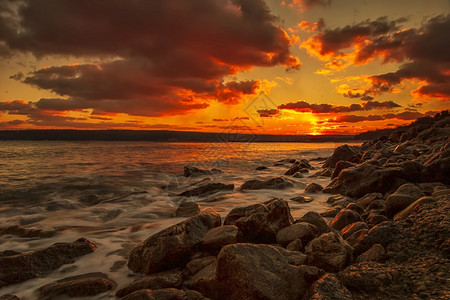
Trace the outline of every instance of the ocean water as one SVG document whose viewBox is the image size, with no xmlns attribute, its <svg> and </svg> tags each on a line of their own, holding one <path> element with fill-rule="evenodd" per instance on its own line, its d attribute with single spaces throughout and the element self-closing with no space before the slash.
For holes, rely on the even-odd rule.
<svg viewBox="0 0 450 300">
<path fill-rule="evenodd" d="M 330 182 L 329 178 L 289 178 L 295 187 L 283 190 L 262 190 L 241 192 L 238 187 L 249 179 L 267 179 L 284 174 L 291 164 L 274 165 L 280 160 L 289 158 L 300 159 L 310 159 L 329 156 L 339 144 L 333 143 L 175 143 L 127 142 L 6 141 L 1 141 L 0 149 L 0 226 L 21 225 L 28 228 L 56 231 L 56 235 L 49 238 L 22 238 L 11 235 L 0 236 L 0 252 L 7 249 L 23 252 L 46 247 L 56 242 L 71 242 L 83 236 L 99 246 L 96 252 L 82 257 L 70 265 L 66 265 L 46 276 L 0 289 L 0 294 L 13 293 L 25 299 L 34 299 L 33 292 L 41 286 L 62 278 L 94 272 L 103 272 L 120 287 L 133 280 L 132 272 L 126 267 L 127 255 L 132 248 L 155 232 L 186 219 L 173 217 L 177 205 L 184 201 L 196 201 L 204 208 L 214 208 L 224 217 L 234 207 L 248 205 L 278 197 L 288 200 L 293 217 L 300 217 L 309 210 L 322 211 L 328 207 L 326 203 L 327 196 L 323 194 L 312 195 L 314 199 L 311 203 L 300 204 L 288 199 L 304 194 L 304 187 L 313 181 L 324 186 Z M 235 184 L 235 190 L 203 197 L 182 198 L 176 195 L 206 177 L 216 182 Z M 220 174 L 190 178 L 183 177 L 183 167 L 188 165 L 206 169 L 217 168 L 224 172 Z M 102 294 L 91 299 L 108 299 L 112 294 Z M 322 162 L 310 161 L 313 166 L 319 170 Z M 268 166 L 269 170 L 255 171 L 257 166 Z"/>
</svg>

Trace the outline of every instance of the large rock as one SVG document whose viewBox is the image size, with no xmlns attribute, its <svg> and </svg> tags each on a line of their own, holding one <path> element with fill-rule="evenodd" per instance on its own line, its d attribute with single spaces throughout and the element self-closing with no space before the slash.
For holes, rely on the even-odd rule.
<svg viewBox="0 0 450 300">
<path fill-rule="evenodd" d="M 391 195 L 386 199 L 386 209 L 388 216 L 392 217 L 398 212 L 404 209 L 421 197 L 425 196 L 419 188 L 413 184 L 408 183 L 401 186 Z"/>
<path fill-rule="evenodd" d="M 299 299 L 306 289 L 306 284 L 298 268 L 290 265 L 285 257 L 275 247 L 267 245 L 239 244 L 224 246 L 218 257 L 217 273 L 217 278 L 221 285 L 221 294 L 219 299 L 292 299 Z"/>
<path fill-rule="evenodd" d="M 111 290 L 115 287 L 115 283 L 114 283 L 101 274 L 96 275 L 95 273 L 91 275 L 88 274 L 76 276 L 80 278 L 69 278 L 60 280 L 40 287 L 36 292 L 39 300 L 60 299 L 66 297 L 85 297 L 94 296 Z"/>
<path fill-rule="evenodd" d="M 359 230 L 364 229 L 369 229 L 366 223 L 361 221 L 357 221 L 359 222 L 355 222 L 344 227 L 341 231 L 343 235 L 343 238 L 346 239 Z"/>
<path fill-rule="evenodd" d="M 182 290 L 171 288 L 167 288 L 165 289 L 153 290 L 147 289 L 139 290 L 132 293 L 121 299 L 122 300 L 208 300 L 202 294 L 196 291 L 190 290 Z"/>
<path fill-rule="evenodd" d="M 318 213 L 314 211 L 309 211 L 299 219 L 295 221 L 296 223 L 300 222 L 304 222 L 309 223 L 315 226 L 318 230 L 318 235 L 329 232 L 330 228 L 327 223 L 325 219 Z"/>
<path fill-rule="evenodd" d="M 201 210 L 201 206 L 197 203 L 193 201 L 186 201 L 181 203 L 180 203 L 176 210 L 174 214 L 175 217 L 189 217 L 198 214 Z"/>
<path fill-rule="evenodd" d="M 352 210 L 348 209 L 341 209 L 339 212 L 333 219 L 330 223 L 330 227 L 334 229 L 340 230 L 347 226 L 348 225 L 353 223 L 362 221 L 362 219 L 360 215 L 356 212 Z"/>
<path fill-rule="evenodd" d="M 348 290 L 339 280 L 336 275 L 328 273 L 323 276 L 311 285 L 307 292 L 302 299 L 305 300 L 352 300 L 353 298 L 351 294 Z"/>
<path fill-rule="evenodd" d="M 275 242 L 275 238 L 278 231 L 283 228 L 292 224 L 293 219 L 290 213 L 290 208 L 285 200 L 279 198 L 275 198 L 263 203 L 259 203 L 245 207 L 241 207 L 235 208 L 226 216 L 224 225 L 236 225 L 242 233 L 244 240 L 249 241 L 265 243 L 271 243 Z"/>
<path fill-rule="evenodd" d="M 221 225 L 221 219 L 219 214 L 210 208 L 201 213 L 186 220 L 163 230 L 153 235 L 143 242 L 143 244 L 135 248 L 131 251 L 128 263 L 128 267 L 135 272 L 139 273 L 150 274 L 169 269 L 183 266 L 189 259 L 191 255 L 198 246 L 205 235 L 210 229 Z"/>
<path fill-rule="evenodd" d="M 383 199 L 383 195 L 380 193 L 370 193 L 368 194 L 367 194 L 357 200 L 356 203 L 364 208 L 367 208 L 371 203 L 377 199 Z"/>
<path fill-rule="evenodd" d="M 361 158 L 361 154 L 352 147 L 346 144 L 341 146 L 340 146 L 334 150 L 334 152 L 331 157 L 328 158 L 325 162 L 323 166 L 323 168 L 335 168 L 336 164 L 340 161 L 347 161 L 351 162 L 358 163 Z"/>
<path fill-rule="evenodd" d="M 214 261 L 206 266 L 196 273 L 189 279 L 188 284 L 189 287 L 200 292 L 205 295 L 207 295 L 212 298 L 217 298 L 219 295 L 219 291 L 220 287 L 216 276 L 217 270 L 217 260 L 215 259 Z"/>
<path fill-rule="evenodd" d="M 322 235 L 319 237 L 314 239 L 307 245 L 305 253 L 306 252 L 308 264 L 316 266 L 328 272 L 337 272 L 346 267 L 351 260 L 353 252 L 353 248 L 335 232 L 331 232 Z"/>
<path fill-rule="evenodd" d="M 322 191 L 323 189 L 324 188 L 320 185 L 316 183 L 312 183 L 310 184 L 305 188 L 305 192 L 308 193 L 317 193 Z"/>
<path fill-rule="evenodd" d="M 395 240 L 397 235 L 399 231 L 395 224 L 391 222 L 387 221 L 376 225 L 372 228 L 362 237 L 357 241 L 354 247 L 356 254 L 360 254 L 369 250 L 374 244 L 379 244 L 385 247 L 393 241 Z"/>
<path fill-rule="evenodd" d="M 220 249 L 225 246 L 229 244 L 233 244 L 239 242 L 241 239 L 241 233 L 237 227 L 233 225 L 223 225 L 225 226 L 220 226 L 212 229 L 208 231 L 205 235 L 202 240 L 202 246 L 205 250 L 209 250 Z"/>
<path fill-rule="evenodd" d="M 179 194 L 179 196 L 191 197 L 192 196 L 198 196 L 202 197 L 206 196 L 222 191 L 232 191 L 234 188 L 234 184 L 212 183 L 210 183 L 205 185 L 197 187 L 193 189 L 185 191 Z"/>
<path fill-rule="evenodd" d="M 354 163 L 352 163 L 348 161 L 338 161 L 333 172 L 331 176 L 331 179 L 333 179 L 339 176 L 340 172 L 345 169 L 352 167 L 354 167 L 357 165 Z"/>
<path fill-rule="evenodd" d="M 171 288 L 181 288 L 183 283 L 183 277 L 181 271 L 168 271 L 170 272 L 165 272 L 154 274 L 147 276 L 139 278 L 135 280 L 126 286 L 120 289 L 116 293 L 116 297 L 123 297 L 136 291 L 146 289 L 156 290 L 160 289 Z"/>
<path fill-rule="evenodd" d="M 383 246 L 379 244 L 374 244 L 369 250 L 359 255 L 357 259 L 356 260 L 357 263 L 366 262 L 384 262 L 386 255 L 385 250 Z"/>
<path fill-rule="evenodd" d="M 433 197 L 429 196 L 425 196 L 420 198 L 411 204 L 400 212 L 395 215 L 394 220 L 400 220 L 405 219 L 415 210 L 420 207 L 428 203 L 432 203 L 437 201 L 437 199 Z"/>
<path fill-rule="evenodd" d="M 56 243 L 47 248 L 37 250 L 25 253 L 10 253 L 14 255 L 0 256 L 0 287 L 11 284 L 19 283 L 30 279 L 39 277 L 48 273 L 60 267 L 65 264 L 73 263 L 76 259 L 78 257 L 94 252 L 97 248 L 95 244 L 84 238 L 82 238 L 70 243 Z"/>
<path fill-rule="evenodd" d="M 450 184 L 450 142 L 447 142 L 440 150 L 429 158 L 425 163 L 425 167 L 423 173 L 424 178 L 428 181 L 439 181 L 444 183 L 448 185 Z M 447 133 L 448 134 L 450 130 L 448 130 Z"/>
<path fill-rule="evenodd" d="M 294 163 L 290 168 L 284 175 L 293 175 L 303 169 L 311 169 L 312 167 L 307 160 L 303 159 L 302 160 Z"/>
<path fill-rule="evenodd" d="M 196 167 L 186 166 L 184 168 L 184 176 L 187 177 L 193 177 L 205 175 L 219 174 L 223 172 L 222 171 L 217 169 L 206 170 L 197 168 Z"/>
<path fill-rule="evenodd" d="M 365 163 L 364 164 L 342 170 L 338 177 L 329 184 L 324 190 L 323 192 L 344 194 L 351 197 L 361 197 L 369 193 L 379 192 L 384 193 L 395 187 L 395 184 L 401 179 L 405 177 L 404 170 L 400 167 L 384 167 L 376 166 Z"/>
<path fill-rule="evenodd" d="M 276 177 L 265 181 L 257 180 L 251 180 L 244 183 L 240 188 L 242 191 L 247 190 L 271 189 L 277 189 L 277 190 L 286 188 L 293 187 L 293 184 L 284 178 L 282 177 Z"/>
<path fill-rule="evenodd" d="M 296 239 L 301 239 L 302 244 L 306 244 L 316 237 L 318 230 L 315 226 L 309 223 L 304 222 L 300 222 L 286 227 L 277 232 L 276 239 L 278 243 L 283 246 L 287 246 L 290 243 Z"/>
</svg>

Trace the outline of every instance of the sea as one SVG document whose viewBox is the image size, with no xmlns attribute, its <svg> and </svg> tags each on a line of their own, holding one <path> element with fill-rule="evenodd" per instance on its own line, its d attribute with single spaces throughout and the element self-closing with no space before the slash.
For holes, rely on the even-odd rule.
<svg viewBox="0 0 450 300">
<path fill-rule="evenodd" d="M 331 181 L 328 177 L 307 177 L 320 169 L 323 161 L 315 160 L 329 156 L 340 143 L 259 143 L 255 142 L 181 143 L 98 141 L 0 141 L 0 227 L 19 225 L 28 228 L 57 232 L 54 236 L 46 238 L 25 238 L 12 235 L 0 235 L 0 251 L 9 250 L 25 252 L 47 247 L 57 242 L 72 242 L 83 236 L 98 245 L 96 252 L 78 258 L 73 264 L 64 265 L 53 272 L 42 277 L 0 289 L 0 295 L 10 293 L 25 299 L 35 299 L 34 291 L 41 286 L 63 278 L 95 272 L 104 273 L 121 288 L 136 277 L 126 266 L 127 256 L 131 249 L 154 233 L 185 219 L 181 217 L 173 217 L 177 207 L 182 201 L 196 201 L 203 209 L 214 208 L 224 218 L 229 211 L 236 207 L 249 205 L 279 197 L 288 201 L 293 217 L 300 217 L 308 211 L 322 211 L 328 208 L 326 194 L 312 194 L 313 201 L 309 203 L 298 203 L 289 199 L 305 194 L 304 189 L 310 183 L 314 182 L 325 186 Z M 295 187 L 281 190 L 240 191 L 239 187 L 246 181 L 254 179 L 264 180 L 283 175 L 291 165 L 287 159 L 308 159 L 315 169 L 303 178 L 288 177 Z M 204 197 L 181 197 L 177 195 L 204 179 L 235 185 L 235 189 Z M 183 177 L 183 166 L 192 166 L 204 169 L 220 169 L 223 173 L 190 178 Z M 107 299 L 113 297 L 113 293 L 105 293 L 90 299 Z M 268 169 L 260 171 L 254 169 L 265 165 Z"/>
</svg>

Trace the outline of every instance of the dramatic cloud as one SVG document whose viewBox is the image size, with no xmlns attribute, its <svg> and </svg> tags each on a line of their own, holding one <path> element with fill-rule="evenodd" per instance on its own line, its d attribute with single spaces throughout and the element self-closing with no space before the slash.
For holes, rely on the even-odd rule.
<svg viewBox="0 0 450 300">
<path fill-rule="evenodd" d="M 317 6 L 327 6 L 331 4 L 331 0 L 292 0 L 286 2 L 291 6 L 296 7 L 303 11 L 311 8 Z"/>
<path fill-rule="evenodd" d="M 401 106 L 392 101 L 387 101 L 383 102 L 373 101 L 364 102 L 362 105 L 358 104 L 352 104 L 348 106 L 337 106 L 329 104 L 311 104 L 307 102 L 303 101 L 299 101 L 294 103 L 291 102 L 286 104 L 279 105 L 277 109 L 284 110 L 293 110 L 299 112 L 310 112 L 319 114 L 322 113 L 343 113 L 359 111 L 366 111 L 374 109 L 389 109 L 401 107 Z"/>
<path fill-rule="evenodd" d="M 276 24 L 277 20 L 271 13 L 263 0 L 194 0 L 190 1 L 178 0 L 168 1 L 74 0 L 4 0 L 0 4 L 0 53 L 22 52 L 31 53 L 38 57 L 58 55 L 97 59 L 107 57 L 109 60 L 96 63 L 48 67 L 28 74 L 12 74 L 11 78 L 55 93 L 66 99 L 40 100 L 35 108 L 54 110 L 67 110 L 94 109 L 99 113 L 126 113 L 131 115 L 158 116 L 183 113 L 208 107 L 211 101 L 219 101 L 228 104 L 236 104 L 246 95 L 255 94 L 259 86 L 259 81 L 227 81 L 228 76 L 256 67 L 267 67 L 282 65 L 289 69 L 299 68 L 299 60 L 290 54 L 290 40 L 286 33 Z"/>
<path fill-rule="evenodd" d="M 373 115 L 363 116 L 353 115 L 349 115 L 339 116 L 336 118 L 327 120 L 327 122 L 332 123 L 356 123 L 366 121 L 380 121 L 389 119 L 408 120 L 414 120 L 418 118 L 433 114 L 433 112 L 428 112 L 424 114 L 417 112 L 406 111 L 401 113 L 395 114 Z"/>
<path fill-rule="evenodd" d="M 368 77 L 369 86 L 354 92 L 352 90 L 342 93 L 344 96 L 354 98 L 359 97 L 364 100 L 369 100 L 372 96 L 387 92 L 391 92 L 406 81 L 416 80 L 420 86 L 414 93 L 417 97 L 450 100 L 450 57 L 448 53 L 450 46 L 450 39 L 444 38 L 450 31 L 450 15 L 442 15 L 430 19 L 420 28 L 401 29 L 400 25 L 405 19 L 389 21 L 384 17 L 373 21 L 369 21 L 334 29 L 327 29 L 312 36 L 302 45 L 309 53 L 323 60 L 331 61 L 317 73 L 327 74 L 334 70 L 338 70 L 352 63 L 358 65 L 367 63 L 378 57 L 385 63 L 390 62 L 403 63 L 397 71 Z M 331 62 L 342 63 L 334 66 Z"/>
<path fill-rule="evenodd" d="M 277 109 L 260 109 L 262 110 L 257 110 L 257 114 L 258 112 L 260 116 L 261 117 L 267 118 L 275 116 L 279 114 L 279 110 Z"/>
</svg>

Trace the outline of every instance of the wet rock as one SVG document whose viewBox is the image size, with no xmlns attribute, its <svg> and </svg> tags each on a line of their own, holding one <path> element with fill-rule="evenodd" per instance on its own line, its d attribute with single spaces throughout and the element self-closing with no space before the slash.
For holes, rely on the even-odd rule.
<svg viewBox="0 0 450 300">
<path fill-rule="evenodd" d="M 329 226 L 334 229 L 340 230 L 344 228 L 346 226 L 353 223 L 357 222 L 362 221 L 362 219 L 360 215 L 354 211 L 353 210 L 345 209 L 341 209 L 338 214 L 334 217 Z"/>
<path fill-rule="evenodd" d="M 233 225 L 223 225 L 225 226 L 220 226 L 212 229 L 207 232 L 203 238 L 201 242 L 203 249 L 208 250 L 220 249 L 226 245 L 231 244 L 237 243 L 237 242 L 241 241 L 242 237 L 241 238 L 241 233 L 237 227 Z"/>
<path fill-rule="evenodd" d="M 293 184 L 284 178 L 282 177 L 276 177 L 265 181 L 257 180 L 251 180 L 244 183 L 240 188 L 242 191 L 247 190 L 271 189 L 278 189 L 276 190 L 283 189 L 293 187 Z"/>
<path fill-rule="evenodd" d="M 360 229 L 352 234 L 348 237 L 346 239 L 347 242 L 353 247 L 364 238 L 369 230 L 367 229 Z"/>
<path fill-rule="evenodd" d="M 388 221 L 388 219 L 387 217 L 383 215 L 375 214 L 371 213 L 367 218 L 367 224 L 371 227 L 372 227 L 383 222 Z"/>
<path fill-rule="evenodd" d="M 359 230 L 364 229 L 369 229 L 366 223 L 362 221 L 357 221 L 359 222 L 355 222 L 344 227 L 341 231 L 343 235 L 343 238 L 346 239 Z"/>
<path fill-rule="evenodd" d="M 232 191 L 234 188 L 234 184 L 212 183 L 210 183 L 181 193 L 177 196 L 192 197 L 197 196 L 202 197 L 206 196 L 222 191 Z"/>
<path fill-rule="evenodd" d="M 13 225 L 15 226 L 1 227 L 0 230 L 0 236 L 5 235 L 9 235 L 7 234 L 14 235 L 19 237 L 28 238 L 46 238 L 54 236 L 57 233 L 53 231 L 44 231 L 40 229 L 36 229 L 26 228 L 22 226 L 18 225 Z"/>
<path fill-rule="evenodd" d="M 255 169 L 256 170 L 260 171 L 261 170 L 265 170 L 270 169 L 268 167 L 264 166 L 260 166 Z"/>
<path fill-rule="evenodd" d="M 286 246 L 286 249 L 290 251 L 298 251 L 303 252 L 303 244 L 301 240 L 297 238 L 291 242 Z"/>
<path fill-rule="evenodd" d="M 423 192 L 419 188 L 413 184 L 408 183 L 401 186 L 391 195 L 386 199 L 386 209 L 388 216 L 392 217 L 398 212 L 409 206 L 411 204 L 418 199 L 424 196 Z"/>
<path fill-rule="evenodd" d="M 309 176 L 310 178 L 317 177 L 321 177 L 319 176 L 326 177 L 331 177 L 332 173 L 332 170 L 328 168 L 324 168 L 326 169 L 320 170 L 317 172 Z"/>
<path fill-rule="evenodd" d="M 306 252 L 308 264 L 316 266 L 328 272 L 337 272 L 346 267 L 350 262 L 353 252 L 353 248 L 335 232 L 329 232 L 331 233 L 326 233 L 311 241 L 306 247 L 305 254 Z"/>
<path fill-rule="evenodd" d="M 360 204 L 354 203 L 349 203 L 346 207 L 346 209 L 352 210 L 359 214 L 362 218 L 364 218 L 369 214 L 366 210 L 366 209 L 359 205 Z"/>
<path fill-rule="evenodd" d="M 415 210 L 424 205 L 428 203 L 433 203 L 437 201 L 438 200 L 434 197 L 426 196 L 420 198 L 411 204 L 406 208 L 400 212 L 395 215 L 394 220 L 398 221 L 399 220 L 405 219 Z"/>
<path fill-rule="evenodd" d="M 308 196 L 299 196 L 289 199 L 298 203 L 308 203 L 313 201 L 313 198 Z"/>
<path fill-rule="evenodd" d="M 383 195 L 380 193 L 370 193 L 368 194 L 367 194 L 357 200 L 356 203 L 363 207 L 367 209 L 370 204 L 377 199 L 383 199 Z"/>
<path fill-rule="evenodd" d="M 368 250 L 375 244 L 381 244 L 384 248 L 393 241 L 394 241 L 399 231 L 392 222 L 387 221 L 382 223 L 378 224 L 369 230 L 365 236 L 359 241 L 354 245 L 355 253 L 358 255 Z"/>
<path fill-rule="evenodd" d="M 201 207 L 198 203 L 191 201 L 185 201 L 187 202 L 182 202 L 177 208 L 174 214 L 175 217 L 189 217 L 195 215 L 199 213 L 201 209 Z"/>
<path fill-rule="evenodd" d="M 316 267 L 317 266 L 300 265 L 299 268 L 300 271 L 303 275 L 305 279 L 308 284 L 311 284 L 317 280 L 325 274 L 325 271 L 321 269 Z"/>
<path fill-rule="evenodd" d="M 309 184 L 305 189 L 305 192 L 308 193 L 317 193 L 322 191 L 323 189 L 324 188 L 320 185 L 315 183 L 313 183 Z"/>
<path fill-rule="evenodd" d="M 303 169 L 312 169 L 312 167 L 307 160 L 303 159 L 302 160 L 294 163 L 290 168 L 284 175 L 293 175 Z"/>
<path fill-rule="evenodd" d="M 371 202 L 371 203 L 367 208 L 368 211 L 372 213 L 374 211 L 379 213 L 381 211 L 386 211 L 386 201 L 382 199 L 375 199 L 375 200 Z"/>
<path fill-rule="evenodd" d="M 197 168 L 196 167 L 186 166 L 184 168 L 184 176 L 187 177 L 193 177 L 207 175 L 218 174 L 222 173 L 222 171 L 217 169 L 206 170 Z"/>
<path fill-rule="evenodd" d="M 208 256 L 206 257 L 195 259 L 191 261 L 186 265 L 186 270 L 190 273 L 188 274 L 193 275 L 211 264 L 216 262 L 216 257 L 214 256 Z"/>
<path fill-rule="evenodd" d="M 279 246 L 273 246 L 284 256 L 285 256 L 287 260 L 290 265 L 299 266 L 305 264 L 306 259 L 306 255 L 298 251 L 294 251 L 288 250 Z"/>
<path fill-rule="evenodd" d="M 169 271 L 167 272 L 158 273 L 151 275 L 142 277 L 135 280 L 126 286 L 120 289 L 116 293 L 116 297 L 124 297 L 136 291 L 146 289 L 156 290 L 160 289 L 171 288 L 181 288 L 183 283 L 183 277 L 181 271 Z"/>
<path fill-rule="evenodd" d="M 301 172 L 297 172 L 293 174 L 292 177 L 297 178 L 304 178 L 304 176 Z"/>
<path fill-rule="evenodd" d="M 168 289 L 151 290 L 149 289 L 139 290 L 128 295 L 121 300 L 182 300 L 206 300 L 206 298 L 200 293 L 196 291 L 190 290 L 180 290 L 172 288 L 166 288 Z"/>
<path fill-rule="evenodd" d="M 295 221 L 295 223 L 302 222 L 310 223 L 316 227 L 318 231 L 317 232 L 318 235 L 329 232 L 330 228 L 327 223 L 325 219 L 318 213 L 314 211 L 309 211 L 299 219 Z"/>
<path fill-rule="evenodd" d="M 405 177 L 404 170 L 400 167 L 382 167 L 371 165 L 366 163 L 350 168 L 344 169 L 339 175 L 336 180 L 328 185 L 324 190 L 324 192 L 331 193 L 337 193 L 344 194 L 351 197 L 361 197 L 369 193 L 380 192 L 385 193 L 391 189 L 396 187 L 397 183 Z"/>
<path fill-rule="evenodd" d="M 275 247 L 267 245 L 239 244 L 225 246 L 218 255 L 217 278 L 221 285 L 221 294 L 219 299 L 254 299 L 256 294 L 259 299 L 299 299 L 306 289 L 306 284 L 301 274 L 297 268 L 289 264 L 286 257 L 279 252 Z"/>
<path fill-rule="evenodd" d="M 337 206 L 338 203 L 346 203 L 345 206 L 352 202 L 352 199 L 346 196 L 337 194 L 339 195 L 335 195 L 331 196 L 327 199 L 327 203 L 331 204 L 333 206 Z"/>
<path fill-rule="evenodd" d="M 357 259 L 356 260 L 357 263 L 364 262 L 384 262 L 386 255 L 385 250 L 383 246 L 379 244 L 374 244 L 369 250 L 359 255 Z"/>
<path fill-rule="evenodd" d="M 316 237 L 318 230 L 315 226 L 309 223 L 301 222 L 285 227 L 278 232 L 276 236 L 276 240 L 280 245 L 285 246 L 287 245 L 296 239 L 300 239 L 302 242 L 302 244 L 306 244 Z"/>
<path fill-rule="evenodd" d="M 215 258 L 214 262 L 206 266 L 194 275 L 188 282 L 188 286 L 193 289 L 198 291 L 203 294 L 216 299 L 219 295 L 219 283 L 216 278 L 217 268 L 217 261 Z"/>
<path fill-rule="evenodd" d="M 344 286 L 334 274 L 326 274 L 312 284 L 302 299 L 305 300 L 323 300 L 327 299 L 340 300 L 352 300 L 353 298 L 351 294 L 348 289 Z"/>
<path fill-rule="evenodd" d="M 95 244 L 86 239 L 82 238 L 70 243 L 56 243 L 47 248 L 37 250 L 10 256 L 0 257 L 0 287 L 6 285 L 18 283 L 47 274 L 65 264 L 73 263 L 78 257 L 94 252 L 97 248 Z"/>
<path fill-rule="evenodd" d="M 220 215 L 212 209 L 207 209 L 201 213 L 173 226 L 167 228 L 151 236 L 140 245 L 131 251 L 128 263 L 128 267 L 135 272 L 139 273 L 150 274 L 172 268 L 180 267 L 187 263 L 192 253 L 199 245 L 204 236 L 210 229 L 221 225 Z"/>
<path fill-rule="evenodd" d="M 69 278 L 60 280 L 43 286 L 36 290 L 36 294 L 38 295 L 38 299 L 46 300 L 49 299 L 60 299 L 65 296 L 72 297 L 85 297 L 94 296 L 111 290 L 115 287 L 115 283 L 107 279 L 105 275 L 99 276 L 95 274 L 87 274 L 79 276 L 81 278 Z"/>
<path fill-rule="evenodd" d="M 325 162 L 323 166 L 323 168 L 335 168 L 336 164 L 340 161 L 346 161 L 358 163 L 361 158 L 360 154 L 357 150 L 350 146 L 346 144 L 335 149 L 334 152 L 331 157 L 328 158 Z"/>
<path fill-rule="evenodd" d="M 320 213 L 321 216 L 325 218 L 333 218 L 339 213 L 341 209 L 338 207 L 333 207 L 335 208 L 331 208 L 325 211 Z"/>
<path fill-rule="evenodd" d="M 273 199 L 262 203 L 259 203 L 245 207 L 241 207 L 235 208 L 226 216 L 224 225 L 236 225 L 242 233 L 244 241 L 251 241 L 265 243 L 270 243 L 275 242 L 275 238 L 278 231 L 283 228 L 292 224 L 293 219 L 290 213 L 290 208 L 285 200 L 278 198 Z"/>
<path fill-rule="evenodd" d="M 337 162 L 334 170 L 331 176 L 331 179 L 338 177 L 338 176 L 342 170 L 352 167 L 356 166 L 356 164 L 348 161 L 342 161 L 342 160 Z"/>
</svg>

